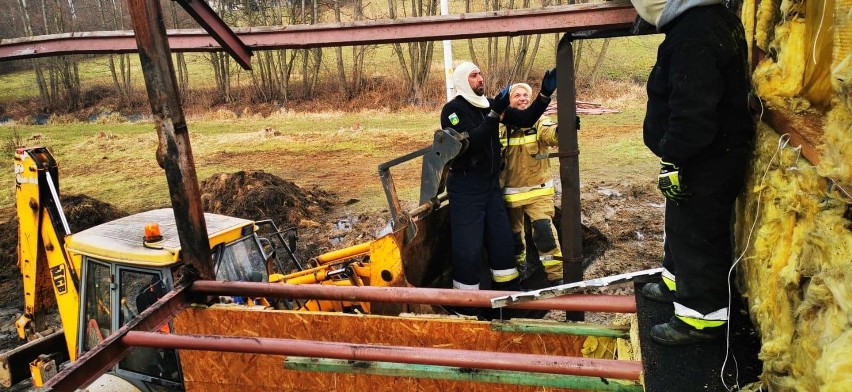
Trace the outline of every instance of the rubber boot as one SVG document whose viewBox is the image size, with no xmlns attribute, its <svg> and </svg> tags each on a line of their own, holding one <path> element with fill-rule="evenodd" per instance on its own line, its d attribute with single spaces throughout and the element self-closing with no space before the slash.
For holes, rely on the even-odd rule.
<svg viewBox="0 0 852 392">
<path fill-rule="evenodd" d="M 669 322 L 653 326 L 650 333 L 652 340 L 662 345 L 673 346 L 686 345 L 709 341 L 713 340 L 723 335 L 725 331 L 724 325 L 718 327 L 706 328 L 698 330 L 673 315 Z"/>
<path fill-rule="evenodd" d="M 641 294 L 645 297 L 653 301 L 663 303 L 672 303 L 675 298 L 675 293 L 669 289 L 664 283 L 659 282 L 657 283 L 648 283 L 643 286 L 641 290 Z"/>
</svg>

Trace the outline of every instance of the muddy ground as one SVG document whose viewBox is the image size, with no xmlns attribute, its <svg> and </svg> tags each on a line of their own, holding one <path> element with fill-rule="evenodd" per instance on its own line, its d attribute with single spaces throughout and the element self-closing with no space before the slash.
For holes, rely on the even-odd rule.
<svg viewBox="0 0 852 392">
<path fill-rule="evenodd" d="M 358 200 L 341 201 L 342 197 L 321 189 L 302 189 L 293 183 L 261 171 L 215 174 L 202 182 L 202 202 L 206 211 L 256 220 L 270 218 L 282 229 L 293 227 L 298 229 L 300 240 L 296 251 L 305 260 L 327 251 L 370 240 L 388 223 L 388 210 L 358 212 Z M 584 254 L 591 263 L 584 274 L 587 279 L 657 267 L 661 258 L 663 198 L 652 184 L 594 182 L 581 185 L 582 222 L 584 226 Z M 13 219 L 0 224 L 0 327 L 0 352 L 19 344 L 13 324 L 23 309 L 21 276 L 16 264 L 17 220 Z M 110 205 L 83 195 L 73 195 L 61 199 L 73 233 L 127 214 Z M 589 291 L 610 294 L 632 294 L 632 284 L 624 284 Z M 615 315 L 587 314 L 587 321 L 604 322 L 611 321 Z M 47 323 L 58 325 L 58 318 L 54 313 Z M 551 312 L 546 318 L 563 318 L 562 314 Z M 556 200 L 561 196 L 558 189 Z"/>
</svg>

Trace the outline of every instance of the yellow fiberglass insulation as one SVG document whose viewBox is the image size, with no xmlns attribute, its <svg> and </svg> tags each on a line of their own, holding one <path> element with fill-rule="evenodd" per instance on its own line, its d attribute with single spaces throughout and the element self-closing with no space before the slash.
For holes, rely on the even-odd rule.
<svg viewBox="0 0 852 392">
<path fill-rule="evenodd" d="M 802 89 L 805 67 L 806 39 L 806 26 L 804 18 L 796 18 L 774 27 L 775 39 L 770 46 L 776 54 L 776 61 L 769 56 L 758 64 L 752 76 L 758 95 L 770 106 L 778 108 L 787 108 L 796 110 L 807 109 L 809 104 L 798 96 Z"/>
<path fill-rule="evenodd" d="M 834 179 L 845 187 L 847 191 L 852 192 L 852 109 L 842 105 L 838 105 L 827 115 L 824 130 L 821 149 L 821 159 L 816 169 L 820 175 Z"/>
<path fill-rule="evenodd" d="M 762 341 L 759 357 L 763 362 L 762 384 L 771 391 L 851 391 L 852 387 L 852 274 L 852 224 L 846 217 L 849 200 L 835 190 L 829 190 L 828 181 L 794 149 L 781 142 L 782 138 L 762 122 L 758 128 L 757 147 L 746 187 L 746 197 L 742 199 L 738 211 L 737 239 L 739 247 L 746 251 L 740 265 L 740 282 Z"/>
<path fill-rule="evenodd" d="M 771 37 L 770 36 L 772 26 L 776 21 L 776 17 L 779 4 L 778 0 L 761 0 L 757 9 L 749 4 L 758 0 L 747 0 L 743 7 L 744 16 L 744 20 L 748 19 L 750 21 L 746 24 L 750 25 L 752 20 L 756 20 L 756 31 L 754 31 L 754 40 L 759 48 L 767 51 Z M 757 12 L 757 18 L 752 14 L 745 12 Z"/>
</svg>

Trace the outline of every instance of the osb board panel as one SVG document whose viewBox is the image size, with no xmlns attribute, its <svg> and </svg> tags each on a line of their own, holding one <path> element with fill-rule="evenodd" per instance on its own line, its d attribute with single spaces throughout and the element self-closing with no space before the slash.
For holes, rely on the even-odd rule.
<svg viewBox="0 0 852 392">
<path fill-rule="evenodd" d="M 565 335 L 548 335 L 496 332 L 490 330 L 489 323 L 459 320 L 427 319 L 353 315 L 336 313 L 319 313 L 272 311 L 249 311 L 223 308 L 205 309 L 192 308 L 182 312 L 174 319 L 175 333 L 319 340 L 323 341 L 493 351 L 498 352 L 580 356 L 584 337 Z M 541 391 L 550 389 L 538 387 L 527 387 L 394 377 L 291 371 L 283 368 L 284 356 L 181 350 L 180 355 L 186 389 L 192 391 L 237 390 L 241 392 L 271 390 L 304 391 L 494 391 Z"/>
</svg>

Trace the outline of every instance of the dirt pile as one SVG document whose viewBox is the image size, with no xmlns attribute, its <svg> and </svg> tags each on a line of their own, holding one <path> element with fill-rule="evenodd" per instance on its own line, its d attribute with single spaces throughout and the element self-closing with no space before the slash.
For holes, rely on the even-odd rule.
<svg viewBox="0 0 852 392">
<path fill-rule="evenodd" d="M 309 224 L 310 220 L 319 218 L 328 212 L 336 203 L 335 197 L 330 193 L 320 190 L 305 190 L 291 182 L 263 171 L 241 171 L 234 173 L 216 173 L 201 183 L 202 205 L 205 211 L 253 220 L 272 219 L 281 229 Z"/>
<path fill-rule="evenodd" d="M 271 219 L 280 229 L 297 228 L 300 240 L 297 246 L 297 257 L 306 260 L 319 254 L 345 239 L 351 242 L 362 233 L 351 230 L 356 222 L 365 220 L 358 217 L 336 217 L 332 211 L 339 205 L 334 194 L 318 189 L 304 189 L 291 182 L 263 171 L 241 171 L 233 173 L 216 173 L 201 183 L 202 203 L 204 211 L 254 220 Z M 358 224 L 359 229 L 363 226 Z"/>
</svg>

